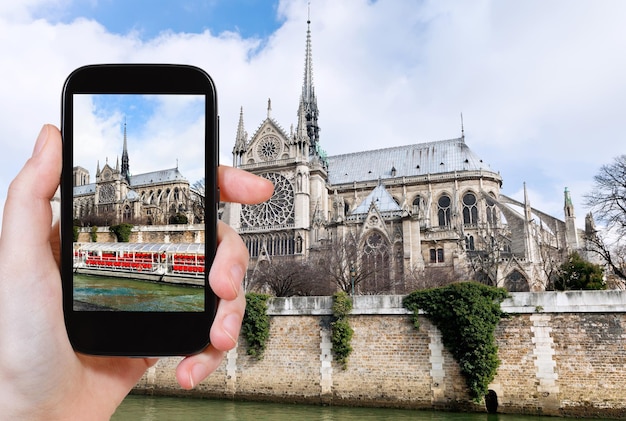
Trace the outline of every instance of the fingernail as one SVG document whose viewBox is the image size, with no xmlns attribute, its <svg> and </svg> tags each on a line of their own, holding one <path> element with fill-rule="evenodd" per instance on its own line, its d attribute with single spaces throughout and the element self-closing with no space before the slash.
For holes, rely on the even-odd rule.
<svg viewBox="0 0 626 421">
<path fill-rule="evenodd" d="M 241 324 L 241 319 L 235 314 L 229 314 L 224 318 L 223 323 L 223 329 L 225 334 L 230 338 L 233 343 L 233 345 L 237 345 L 237 339 Z"/>
<path fill-rule="evenodd" d="M 205 365 L 201 363 L 196 363 L 192 368 L 190 374 L 190 379 L 191 387 L 193 388 L 202 381 L 210 374 L 209 371 Z"/>
<path fill-rule="evenodd" d="M 242 279 L 243 281 L 244 273 L 242 267 L 239 265 L 235 265 L 231 267 L 230 274 L 230 282 L 236 297 L 239 295 L 240 286 Z"/>
<path fill-rule="evenodd" d="M 41 130 L 37 138 L 32 155 L 32 157 L 34 157 L 38 155 L 45 145 L 46 142 L 48 138 L 48 125 L 44 125 Z"/>
</svg>

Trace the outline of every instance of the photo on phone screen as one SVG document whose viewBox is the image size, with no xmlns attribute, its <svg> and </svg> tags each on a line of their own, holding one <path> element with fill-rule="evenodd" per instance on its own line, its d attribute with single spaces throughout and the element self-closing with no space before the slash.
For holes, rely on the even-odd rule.
<svg viewBox="0 0 626 421">
<path fill-rule="evenodd" d="M 73 98 L 72 205 L 74 234 L 73 249 L 73 311 L 172 312 L 201 312 L 205 310 L 205 288 L 208 269 L 205 265 L 205 124 L 205 96 L 193 94 L 74 94 Z"/>
</svg>

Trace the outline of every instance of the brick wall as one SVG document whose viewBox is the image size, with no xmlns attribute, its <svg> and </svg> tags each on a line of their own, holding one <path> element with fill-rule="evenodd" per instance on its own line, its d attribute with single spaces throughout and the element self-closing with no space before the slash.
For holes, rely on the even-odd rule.
<svg viewBox="0 0 626 421">
<path fill-rule="evenodd" d="M 329 335 L 331 297 L 275 299 L 270 301 L 271 331 L 264 358 L 259 361 L 246 355 L 244 339 L 235 350 L 229 352 L 217 371 L 192 392 L 182 391 L 177 385 L 173 374 L 178 358 L 163 359 L 143 377 L 134 392 L 147 393 L 347 405 L 453 409 L 485 412 L 485 405 L 471 403 L 457 364 L 442 344 L 440 332 L 422 315 L 420 330 L 414 328 L 399 296 L 358 296 L 349 320 L 354 330 L 352 342 L 353 351 L 345 371 L 333 363 Z M 512 316 L 502 320 L 495 332 L 501 363 L 496 377 L 490 387 L 498 396 L 499 412 L 553 415 L 622 417 L 626 419 L 626 322 L 626 292 L 514 293 L 513 298 L 503 302 L 503 309 Z"/>
</svg>

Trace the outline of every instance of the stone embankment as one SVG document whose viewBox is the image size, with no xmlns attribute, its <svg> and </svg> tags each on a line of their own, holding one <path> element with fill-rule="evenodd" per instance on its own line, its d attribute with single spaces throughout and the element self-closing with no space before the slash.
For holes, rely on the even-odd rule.
<svg viewBox="0 0 626 421">
<path fill-rule="evenodd" d="M 440 333 L 426 318 L 422 318 L 420 330 L 414 329 L 407 312 L 402 306 L 402 296 L 356 296 L 350 322 L 355 332 L 352 341 L 353 350 L 345 371 L 333 362 L 330 338 L 332 297 L 309 297 L 277 298 L 270 300 L 271 331 L 264 357 L 260 362 L 246 354 L 245 340 L 240 337 L 239 346 L 228 354 L 216 372 L 191 392 L 182 391 L 176 382 L 174 370 L 179 358 L 164 359 L 147 372 L 134 391 L 138 393 L 347 405 L 485 411 L 485 405 L 471 403 L 457 363 L 442 345 Z M 626 292 L 616 291 L 515 293 L 501 307 L 512 316 L 502 320 L 495 332 L 501 363 L 490 389 L 498 396 L 498 412 L 548 415 L 626 418 Z"/>
</svg>

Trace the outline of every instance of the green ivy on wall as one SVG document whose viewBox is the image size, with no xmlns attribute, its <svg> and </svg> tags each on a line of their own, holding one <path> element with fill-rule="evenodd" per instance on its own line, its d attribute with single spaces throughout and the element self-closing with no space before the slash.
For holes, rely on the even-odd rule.
<svg viewBox="0 0 626 421">
<path fill-rule="evenodd" d="M 114 233 L 119 243 L 120 242 L 128 242 L 132 231 L 133 225 L 126 223 L 122 223 L 122 224 L 110 226 L 110 232 Z"/>
<path fill-rule="evenodd" d="M 96 226 L 92 226 L 90 230 L 90 236 L 91 242 L 97 242 L 97 235 L 98 227 Z"/>
<path fill-rule="evenodd" d="M 479 402 L 487 393 L 489 383 L 493 380 L 500 362 L 497 355 L 498 350 L 494 335 L 495 329 L 501 318 L 506 317 L 500 307 L 501 302 L 509 296 L 506 290 L 473 282 L 461 282 L 442 287 L 416 291 L 405 297 L 403 301 L 404 307 L 413 312 L 412 319 L 415 327 L 419 329 L 419 309 L 423 310 L 427 318 L 440 330 L 444 346 L 450 351 L 457 362 L 468 386 L 472 400 Z"/>
<path fill-rule="evenodd" d="M 260 294 L 251 292 L 246 294 L 246 308 L 242 323 L 242 332 L 246 341 L 248 346 L 247 350 L 247 354 L 259 359 L 263 358 L 263 353 L 266 347 L 266 342 L 269 337 L 270 319 L 267 313 L 267 301 L 270 296 L 266 294 Z"/>
<path fill-rule="evenodd" d="M 350 325 L 347 316 L 352 311 L 352 300 L 346 292 L 342 291 L 333 294 L 333 320 L 331 323 L 331 333 L 332 351 L 338 364 L 345 370 L 347 366 L 348 357 L 353 350 L 350 343 L 353 335 L 353 330 Z"/>
</svg>

